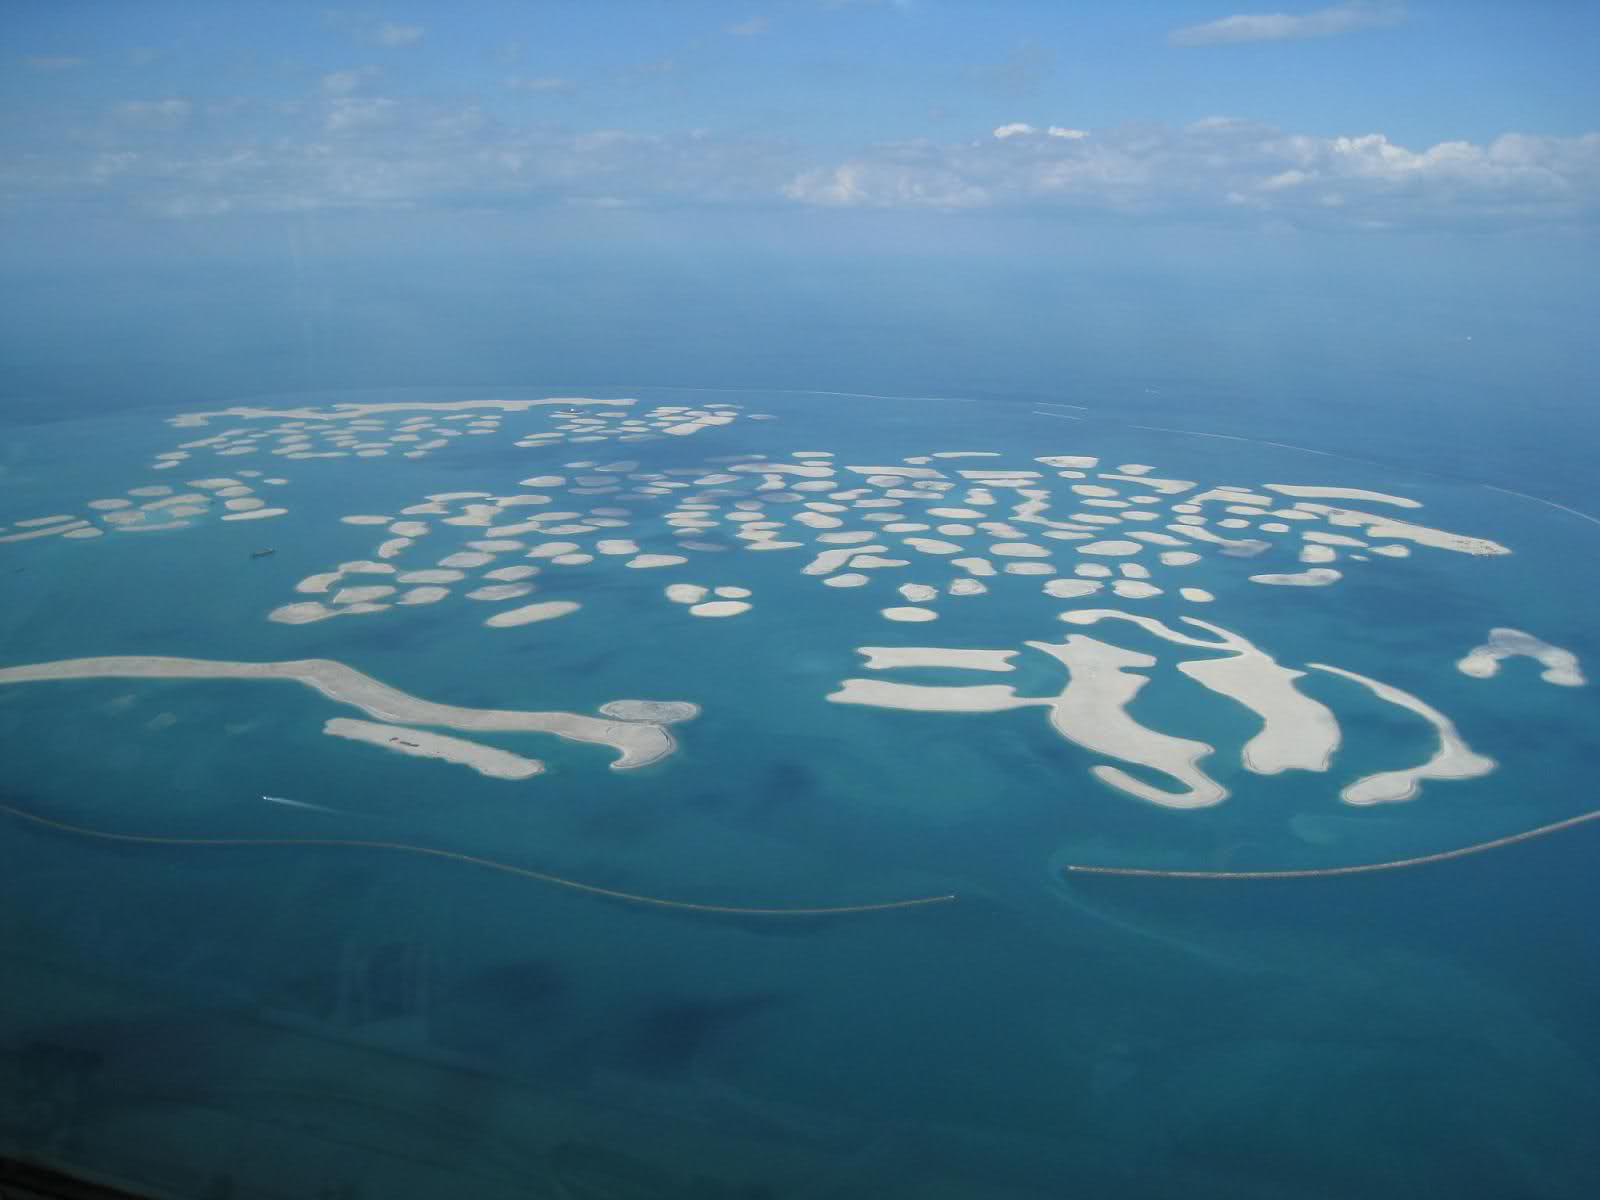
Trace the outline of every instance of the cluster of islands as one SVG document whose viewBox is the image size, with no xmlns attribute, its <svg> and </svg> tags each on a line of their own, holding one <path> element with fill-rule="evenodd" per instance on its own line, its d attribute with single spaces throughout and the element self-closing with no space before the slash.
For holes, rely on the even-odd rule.
<svg viewBox="0 0 1600 1200">
<path fill-rule="evenodd" d="M 764 600 L 729 567 L 729 552 L 788 556 L 799 586 L 876 590 L 886 622 L 925 625 L 1002 587 L 1035 588 L 1050 600 L 1072 602 L 1058 617 L 1075 632 L 998 649 L 862 646 L 868 676 L 845 679 L 827 701 L 927 713 L 982 714 L 1038 706 L 1059 735 L 1104 760 L 1090 769 L 1105 786 L 1172 809 L 1215 805 L 1229 792 L 1201 766 L 1217 748 L 1143 726 L 1127 711 L 1158 659 L 1092 635 L 1132 625 L 1168 644 L 1204 653 L 1177 661 L 1175 670 L 1254 715 L 1261 728 L 1240 750 L 1241 766 L 1260 775 L 1331 770 L 1342 742 L 1334 712 L 1296 687 L 1306 671 L 1283 664 L 1239 634 L 1180 611 L 1178 626 L 1138 610 L 1161 596 L 1189 607 L 1213 604 L 1214 593 L 1184 578 L 1204 558 L 1237 559 L 1248 582 L 1275 589 L 1326 589 L 1354 571 L 1421 551 L 1489 557 L 1511 553 L 1503 544 L 1419 522 L 1415 498 L 1318 482 L 1206 483 L 1162 475 L 1150 463 L 1106 463 L 1094 454 L 1043 454 L 1018 463 L 993 450 L 940 450 L 862 464 L 825 449 L 709 455 L 693 466 L 648 464 L 630 445 L 630 458 L 578 457 L 499 487 L 422 493 L 392 511 L 343 513 L 337 520 L 374 531 L 369 553 L 307 574 L 265 615 L 273 624 L 300 625 L 466 601 L 472 619 L 494 631 L 575 616 L 583 605 L 562 581 L 604 569 L 659 572 L 661 602 L 697 619 L 743 617 Z M 206 520 L 261 521 L 292 510 L 291 465 L 326 459 L 420 458 L 498 435 L 522 450 L 683 439 L 767 415 L 733 403 L 639 406 L 632 400 L 553 399 L 338 405 L 332 409 L 239 407 L 173 418 L 174 427 L 208 431 L 156 456 L 149 468 L 169 472 L 199 460 L 241 460 L 180 488 L 156 482 L 85 502 L 82 511 L 23 517 L 0 529 L 0 543 L 93 539 L 107 533 L 174 532 Z M 614 701 L 595 715 L 457 709 L 409 696 L 334 661 L 231 663 L 164 657 L 78 659 L 0 669 L 0 683 L 93 677 L 290 679 L 376 719 L 330 718 L 328 735 L 466 766 L 497 779 L 528 779 L 545 769 L 540 761 L 420 727 L 541 733 L 611 746 L 622 770 L 658 762 L 673 751 L 668 726 L 694 717 L 696 706 L 682 701 Z M 1415 695 L 1330 663 L 1302 664 L 1400 709 L 1429 726 L 1434 746 L 1419 762 L 1354 778 L 1338 794 L 1349 805 L 1410 800 L 1425 782 L 1478 777 L 1496 765 L 1467 744 L 1448 717 Z M 1508 656 L 1537 659 L 1547 683 L 1574 688 L 1586 682 L 1575 656 L 1522 631 L 1499 627 L 1456 664 L 1467 677 L 1491 679 Z M 1027 696 L 1004 684 L 937 685 L 886 680 L 876 673 L 929 668 L 1003 674 L 1028 650 L 1055 660 L 1068 679 L 1057 695 Z M 1288 544 L 1299 568 L 1252 572 L 1248 561 Z M 260 456 L 279 460 L 272 473 L 242 465 Z M 1128 772 L 1127 764 L 1159 775 L 1164 787 Z M 516 416 L 547 427 L 509 429 Z"/>
</svg>

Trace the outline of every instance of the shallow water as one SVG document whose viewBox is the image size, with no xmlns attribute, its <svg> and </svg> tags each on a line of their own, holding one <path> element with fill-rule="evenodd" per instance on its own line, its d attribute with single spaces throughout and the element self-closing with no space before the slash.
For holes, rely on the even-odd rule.
<svg viewBox="0 0 1600 1200">
<path fill-rule="evenodd" d="M 1260 883 L 1062 876 L 1066 864 L 1247 871 L 1377 863 L 1481 842 L 1585 812 L 1597 746 L 1594 687 L 1552 687 L 1526 658 L 1474 680 L 1453 665 L 1497 626 L 1514 626 L 1600 665 L 1589 600 L 1600 577 L 1593 518 L 1484 486 L 1508 471 L 1447 444 L 1397 465 L 1393 442 L 1324 441 L 1309 410 L 1293 446 L 1193 428 L 1182 410 L 1046 403 L 631 388 L 603 440 L 512 445 L 563 421 L 537 406 L 420 457 L 310 459 L 199 448 L 170 471 L 148 465 L 183 442 L 283 422 L 224 416 L 184 429 L 143 414 L 18 428 L 0 522 L 79 513 L 108 532 L 0 544 L 2 666 L 111 654 L 242 660 L 335 659 L 424 700 L 470 707 L 586 713 L 621 697 L 694 702 L 671 757 L 637 771 L 608 770 L 613 752 L 544 735 L 453 733 L 543 760 L 547 773 L 515 783 L 321 734 L 327 718 L 364 715 L 291 682 L 101 679 L 0 685 L 5 806 L 78 827 L 152 837 L 386 842 L 474 856 L 638 896 L 728 908 L 845 907 L 954 896 L 903 911 L 783 916 L 704 912 L 598 897 L 452 859 L 368 846 L 144 844 L 101 840 L 8 815 L 0 845 L 0 920 L 17 981 L 0 1008 L 0 1135 L 9 1147 L 177 1195 L 236 1179 L 240 1195 L 436 1195 L 465 1170 L 479 1193 L 670 1196 L 1049 1196 L 1117 1187 L 1195 1195 L 1589 1195 L 1600 1182 L 1590 1138 L 1600 1090 L 1591 1001 L 1600 974 L 1589 924 L 1596 825 L 1456 862 L 1379 875 Z M 902 582 L 942 585 L 964 572 L 887 534 L 873 540 L 909 567 L 868 569 L 868 586 L 832 589 L 800 569 L 828 544 L 791 516 L 823 490 L 776 502 L 729 457 L 798 452 L 835 451 L 839 490 L 889 491 L 843 469 L 951 451 L 998 451 L 997 459 L 933 459 L 957 507 L 981 470 L 1037 470 L 1057 521 L 1085 508 L 1070 485 L 1111 483 L 1125 499 L 1149 489 L 1092 476 L 1131 462 L 1201 486 L 1151 505 L 1163 512 L 1214 485 L 1311 484 L 1370 489 L 1420 500 L 1421 509 L 1327 500 L 1502 544 L 1505 556 L 1413 546 L 1409 558 L 1340 555 L 1331 587 L 1263 587 L 1249 575 L 1300 571 L 1298 534 L 1218 528 L 1223 503 L 1207 504 L 1208 529 L 1271 542 L 1265 552 L 1167 568 L 1142 551 L 1161 596 L 1049 598 L 1038 575 L 986 575 L 984 596 L 939 596 L 932 623 L 885 621 Z M 467 574 L 535 561 L 530 598 L 445 601 L 295 625 L 267 620 L 308 576 L 375 556 L 386 530 L 338 520 L 362 513 L 428 521 L 431 532 L 384 563 L 425 570 L 487 530 L 399 512 L 432 492 L 510 493 L 540 474 L 568 478 L 504 518 L 622 506 L 629 525 L 522 541 L 626 539 L 687 564 L 629 570 L 620 554 L 566 567 L 509 550 Z M 1338 792 L 1361 775 L 1421 763 L 1438 742 L 1431 725 L 1343 678 L 1312 670 L 1297 685 L 1336 713 L 1344 739 L 1329 772 L 1248 773 L 1238 753 L 1260 722 L 1174 670 L 1192 651 L 1121 621 L 1062 625 L 1072 608 L 1213 621 L 1295 668 L 1326 662 L 1397 686 L 1441 711 L 1496 770 L 1477 779 L 1426 781 L 1408 802 L 1353 807 Z M 1061 738 L 1038 706 L 993 713 L 915 712 L 826 701 L 847 677 L 1057 695 L 1068 673 L 1027 644 L 1079 633 L 1158 659 L 1128 712 L 1146 727 L 1216 747 L 1200 766 L 1232 794 L 1191 811 L 1141 801 L 1090 774 L 1111 760 Z M 240 477 L 286 516 L 224 523 L 218 500 L 183 530 L 118 533 L 86 501 L 246 471 L 289 482 Z M 726 550 L 680 550 L 663 514 L 698 492 L 722 514 L 757 500 L 797 548 L 754 554 L 726 520 L 702 535 Z M 863 646 L 1017 649 L 1014 672 L 862 668 Z M 660 406 L 708 406 L 735 419 L 685 435 L 621 442 L 616 423 Z M 661 594 L 674 581 L 750 589 L 750 612 L 703 620 Z M 1087 556 L 1020 523 L 1026 535 L 948 535 L 975 556 L 996 542 L 1035 541 L 1066 576 Z M 576 600 L 576 614 L 515 628 L 485 628 L 491 613 L 543 600 Z M 634 496 L 632 474 L 694 470 L 738 480 Z M 483 399 L 487 392 L 281 398 L 276 404 Z M 994 485 L 985 520 L 1009 521 L 1020 497 Z M 1094 455 L 1081 481 L 1035 459 Z M 865 509 L 848 507 L 842 528 L 879 531 Z M 604 473 L 623 491 L 571 492 Z M 1123 763 L 1136 778 L 1173 791 L 1160 773 Z M 373 415 L 387 438 L 413 415 Z M 1212 604 L 1180 600 L 1180 584 L 1214 593 Z M 335 587 L 394 583 L 363 572 Z M 1167 530 L 1169 517 L 1108 528 Z"/>
</svg>

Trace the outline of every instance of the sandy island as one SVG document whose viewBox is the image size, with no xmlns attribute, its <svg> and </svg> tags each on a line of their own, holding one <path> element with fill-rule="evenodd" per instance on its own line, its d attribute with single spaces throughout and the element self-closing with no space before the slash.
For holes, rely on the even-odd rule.
<svg viewBox="0 0 1600 1200">
<path fill-rule="evenodd" d="M 486 776 L 503 779 L 524 779 L 542 773 L 545 768 L 542 762 L 464 739 L 398 726 L 345 718 L 333 718 L 324 723 L 323 732 L 330 735 L 363 742 L 394 752 L 416 757 L 431 758 L 469 767 Z"/>
<path fill-rule="evenodd" d="M 1380 699 L 1412 711 L 1430 723 L 1438 735 L 1438 748 L 1427 761 L 1416 767 L 1372 773 L 1343 788 L 1339 796 L 1346 803 L 1360 806 L 1410 800 L 1418 794 L 1422 782 L 1428 780 L 1459 780 L 1475 778 L 1488 774 L 1497 767 L 1495 760 L 1473 752 L 1448 718 L 1418 698 L 1397 688 L 1351 671 L 1321 663 L 1308 663 L 1310 667 L 1352 680 L 1367 688 Z"/>
<path fill-rule="evenodd" d="M 157 656 L 116 656 L 72 659 L 0 668 L 0 684 L 61 680 L 109 678 L 289 680 L 309 687 L 335 702 L 355 707 L 380 720 L 445 727 L 472 732 L 548 733 L 567 740 L 610 746 L 620 754 L 612 769 L 643 767 L 671 755 L 676 745 L 664 727 L 642 722 L 622 722 L 572 713 L 468 708 L 431 702 L 393 688 L 342 663 L 322 658 L 260 663 L 236 662 Z"/>
<path fill-rule="evenodd" d="M 1491 678 L 1498 673 L 1500 660 L 1512 657 L 1526 657 L 1536 660 L 1544 669 L 1540 675 L 1541 680 L 1558 686 L 1577 687 L 1586 684 L 1577 656 L 1571 652 L 1549 644 L 1525 632 L 1506 627 L 1493 628 L 1486 643 L 1473 649 L 1457 663 L 1458 670 L 1469 676 L 1482 679 Z"/>
</svg>

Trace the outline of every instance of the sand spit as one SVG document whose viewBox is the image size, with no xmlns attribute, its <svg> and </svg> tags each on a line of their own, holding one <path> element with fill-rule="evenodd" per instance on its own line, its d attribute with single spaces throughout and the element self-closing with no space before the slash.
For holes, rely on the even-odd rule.
<svg viewBox="0 0 1600 1200">
<path fill-rule="evenodd" d="M 237 406 L 222 410 L 184 414 L 169 419 L 168 423 L 176 427 L 196 427 L 206 425 L 211 418 L 226 417 L 320 421 L 340 421 L 382 413 L 405 411 L 447 411 L 471 409 L 493 409 L 505 412 L 523 412 L 533 407 L 591 405 L 624 407 L 637 404 L 635 399 L 545 398 L 533 400 L 481 400 L 446 402 L 403 402 L 364 404 L 337 404 L 328 409 L 305 407 L 294 409 L 269 409 L 246 406 Z"/>
<path fill-rule="evenodd" d="M 72 659 L 0 668 L 0 684 L 95 678 L 206 679 L 271 679 L 298 682 L 341 704 L 352 705 L 378 720 L 450 728 L 470 732 L 549 733 L 567 740 L 611 746 L 620 754 L 612 769 L 642 767 L 670 755 L 675 745 L 667 731 L 653 725 L 617 722 L 573 713 L 469 708 L 431 702 L 408 694 L 334 660 L 310 659 L 260 663 L 236 662 L 157 656 L 127 656 Z"/>
<path fill-rule="evenodd" d="M 282 508 L 260 508 L 251 511 L 231 513 L 222 517 L 222 521 L 240 521 L 266 519 L 286 515 L 289 510 Z"/>
<path fill-rule="evenodd" d="M 6 543 L 22 541 L 61 534 L 71 531 L 89 528 L 89 521 L 72 521 L 68 524 L 57 524 L 42 528 L 33 529 L 26 532 L 9 534 L 0 537 L 0 543 Z"/>
<path fill-rule="evenodd" d="M 1406 508 L 1418 508 L 1422 506 L 1420 502 L 1409 498 L 1356 488 L 1331 487 L 1266 483 L 1261 485 L 1264 489 L 1295 498 L 1319 499 L 1324 498 L 1366 501 L 1390 504 Z"/>
<path fill-rule="evenodd" d="M 1215 750 L 1209 744 L 1163 734 L 1139 724 L 1125 709 L 1148 681 L 1148 677 L 1127 672 L 1124 667 L 1154 667 L 1156 659 L 1081 635 L 1070 635 L 1062 645 L 1031 641 L 1026 644 L 1059 660 L 1069 671 L 1069 683 L 1060 695 L 1049 702 L 1051 724 L 1063 737 L 1091 751 L 1138 764 L 1167 775 L 1188 789 L 1177 793 L 1156 788 L 1116 767 L 1097 765 L 1091 771 L 1101 781 L 1151 803 L 1174 808 L 1210 807 L 1226 798 L 1228 791 L 1198 768 L 1198 762 Z"/>
<path fill-rule="evenodd" d="M 1412 711 L 1430 723 L 1438 734 L 1439 747 L 1426 762 L 1416 767 L 1376 773 L 1364 777 L 1342 789 L 1340 796 L 1345 803 L 1360 806 L 1409 800 L 1415 797 L 1425 780 L 1460 780 L 1480 777 L 1493 771 L 1497 765 L 1494 760 L 1471 751 L 1449 719 L 1418 698 L 1399 689 L 1348 670 L 1321 663 L 1308 663 L 1310 667 L 1344 677 L 1364 686 L 1380 699 Z"/>
<path fill-rule="evenodd" d="M 1198 769 L 1197 762 L 1213 751 L 1208 744 L 1168 736 L 1139 725 L 1125 710 L 1149 677 L 1128 673 L 1122 668 L 1154 666 L 1156 659 L 1073 634 L 1061 645 L 1037 642 L 1026 644 L 1060 661 L 1068 670 L 1070 681 L 1058 697 L 1020 698 L 1012 687 L 1001 685 L 931 686 L 852 678 L 845 680 L 828 701 L 926 712 L 991 713 L 1033 706 L 1047 707 L 1052 726 L 1061 736 L 1090 751 L 1138 764 L 1170 776 L 1188 790 L 1172 792 L 1150 786 L 1119 768 L 1097 764 L 1091 772 L 1104 783 L 1145 800 L 1168 807 L 1189 808 L 1213 805 L 1225 798 L 1228 792 Z"/>
<path fill-rule="evenodd" d="M 345 718 L 332 718 L 323 727 L 324 733 L 377 746 L 386 750 L 416 757 L 437 759 L 468 767 L 488 777 L 513 780 L 529 778 L 546 770 L 542 762 L 464 739 L 399 726 Z"/>
<path fill-rule="evenodd" d="M 1251 582 L 1265 585 L 1303 587 L 1316 587 L 1332 585 L 1342 578 L 1342 573 L 1336 569 L 1330 568 L 1314 567 L 1300 573 L 1273 573 L 1253 575 L 1248 577 Z"/>
<path fill-rule="evenodd" d="M 1376 539 L 1394 539 L 1457 552 L 1483 556 L 1510 554 L 1509 548 L 1490 540 L 1461 535 L 1397 520 L 1391 517 L 1308 502 L 1298 502 L 1294 507 L 1313 513 L 1324 515 L 1331 524 L 1344 527 L 1366 527 L 1369 536 Z"/>
<path fill-rule="evenodd" d="M 1488 641 L 1472 650 L 1456 664 L 1461 672 L 1475 678 L 1484 679 L 1498 675 L 1500 660 L 1513 657 L 1529 657 L 1544 667 L 1539 678 L 1550 684 L 1567 687 L 1582 687 L 1586 682 L 1576 655 L 1569 651 L 1553 646 L 1530 634 L 1506 626 L 1491 629 Z"/>
<path fill-rule="evenodd" d="M 857 652 L 865 658 L 864 668 L 872 670 L 925 667 L 1002 672 L 1010 672 L 1015 669 L 1009 660 L 1017 656 L 1017 650 L 952 649 L 932 647 L 867 647 L 858 647 Z"/>
<path fill-rule="evenodd" d="M 1064 468 L 1094 468 L 1100 460 L 1096 457 L 1076 456 L 1045 456 L 1035 458 L 1034 461 L 1053 467 Z"/>
<path fill-rule="evenodd" d="M 501 601 L 520 597 L 533 592 L 533 586 L 525 583 L 507 582 L 486 585 L 465 593 L 466 598 L 477 601 Z"/>
<path fill-rule="evenodd" d="M 831 702 L 925 712 L 971 713 L 991 713 L 1037 704 L 1041 701 L 1018 697 L 1012 687 L 1003 685 L 958 686 L 944 687 L 852 678 L 843 681 L 839 690 L 825 697 Z"/>
<path fill-rule="evenodd" d="M 485 626 L 496 628 L 514 627 L 561 617 L 576 611 L 581 607 L 578 603 L 569 601 L 544 601 L 497 613 L 484 621 Z"/>
<path fill-rule="evenodd" d="M 1341 730 L 1331 709 L 1297 691 L 1294 681 L 1305 676 L 1305 672 L 1284 667 L 1243 637 L 1197 618 L 1185 617 L 1184 622 L 1214 635 L 1216 640 L 1202 639 L 1175 629 L 1153 618 L 1111 610 L 1080 610 L 1062 614 L 1062 621 L 1086 626 L 1106 619 L 1130 622 L 1152 634 L 1179 645 L 1231 652 L 1228 657 L 1178 662 L 1177 670 L 1207 688 L 1232 700 L 1256 714 L 1263 728 L 1244 745 L 1241 759 L 1248 770 L 1258 774 L 1277 774 L 1287 770 L 1326 771 L 1341 742 Z"/>
</svg>

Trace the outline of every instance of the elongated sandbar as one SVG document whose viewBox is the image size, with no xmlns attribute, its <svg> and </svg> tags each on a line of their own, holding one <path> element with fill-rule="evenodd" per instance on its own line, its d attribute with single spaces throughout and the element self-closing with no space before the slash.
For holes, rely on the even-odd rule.
<svg viewBox="0 0 1600 1200">
<path fill-rule="evenodd" d="M 1406 508 L 1420 508 L 1422 503 L 1413 499 L 1379 492 L 1356 488 L 1316 486 L 1266 483 L 1261 486 L 1267 490 L 1292 497 L 1318 499 L 1322 498 L 1356 500 L 1384 503 Z"/>
<path fill-rule="evenodd" d="M 1303 587 L 1315 587 L 1331 585 L 1342 578 L 1342 573 L 1335 568 L 1313 567 L 1302 572 L 1294 573 L 1271 573 L 1252 575 L 1248 577 L 1251 582 L 1265 585 Z"/>
<path fill-rule="evenodd" d="M 170 419 L 169 424 L 178 427 L 203 426 L 213 417 L 272 418 L 326 421 L 352 419 L 380 413 L 402 411 L 443 411 L 486 408 L 509 412 L 521 412 L 534 407 L 561 405 L 631 406 L 638 402 L 632 399 L 546 398 L 529 400 L 476 400 L 449 402 L 402 402 L 359 404 L 338 404 L 327 410 L 308 406 L 294 409 L 271 409 L 248 406 L 237 406 L 222 410 L 185 414 Z"/>
<path fill-rule="evenodd" d="M 1099 780 L 1149 802 L 1173 808 L 1193 808 L 1214 805 L 1227 797 L 1229 791 L 1203 772 L 1197 764 L 1215 749 L 1207 743 L 1167 735 L 1140 725 L 1125 709 L 1147 682 L 1149 677 L 1124 671 L 1126 667 L 1152 667 L 1156 660 L 1150 656 L 1110 645 L 1082 635 L 1070 635 L 1062 645 L 1031 641 L 1026 644 L 1059 660 L 1069 671 L 1069 683 L 1060 695 L 1048 701 L 1051 724 L 1061 736 L 1091 751 L 1142 765 L 1167 775 L 1188 789 L 1177 793 L 1154 787 L 1117 767 L 1097 765 L 1091 771 Z"/>
<path fill-rule="evenodd" d="M 1456 664 L 1461 672 L 1475 678 L 1490 678 L 1498 674 L 1500 661 L 1506 658 L 1523 656 L 1536 660 L 1544 669 L 1539 676 L 1547 683 L 1569 687 L 1583 686 L 1586 682 L 1576 654 L 1552 645 L 1528 633 L 1507 627 L 1493 628 L 1486 643 L 1473 649 Z"/>
<path fill-rule="evenodd" d="M 1365 527 L 1369 536 L 1376 539 L 1398 539 L 1445 550 L 1476 555 L 1502 555 L 1512 553 L 1508 548 L 1491 540 L 1462 535 L 1414 524 L 1386 516 L 1302 501 L 1297 503 L 1295 507 L 1323 515 L 1333 525 L 1345 527 Z"/>
<path fill-rule="evenodd" d="M 1438 747 L 1426 762 L 1414 767 L 1370 774 L 1345 787 L 1340 794 L 1341 800 L 1353 806 L 1410 800 L 1418 794 L 1422 782 L 1429 780 L 1456 780 L 1476 778 L 1490 773 L 1497 765 L 1494 759 L 1473 752 L 1449 719 L 1417 697 L 1392 686 L 1348 670 L 1320 663 L 1308 663 L 1310 667 L 1352 680 L 1367 688 L 1380 699 L 1416 713 L 1433 726 L 1438 737 Z"/>
<path fill-rule="evenodd" d="M 580 606 L 577 602 L 556 600 L 535 603 L 498 613 L 488 618 L 483 624 L 493 628 L 512 627 L 562 617 L 578 610 Z"/>
<path fill-rule="evenodd" d="M 347 718 L 332 718 L 325 723 L 323 730 L 326 734 L 367 743 L 394 752 L 416 757 L 439 759 L 450 763 L 467 766 L 485 776 L 503 779 L 524 779 L 542 773 L 545 768 L 542 762 L 494 747 L 490 747 L 468 740 L 396 725 L 377 723 Z"/>
<path fill-rule="evenodd" d="M 1034 706 L 1048 707 L 1052 726 L 1064 738 L 1091 751 L 1138 764 L 1167 775 L 1186 787 L 1176 793 L 1155 787 L 1117 767 L 1096 764 L 1091 773 L 1106 784 L 1150 802 L 1173 808 L 1193 808 L 1215 804 L 1226 798 L 1228 791 L 1198 768 L 1198 761 L 1214 751 L 1207 743 L 1169 736 L 1140 725 L 1125 709 L 1149 678 L 1127 672 L 1123 668 L 1155 666 L 1155 658 L 1074 634 L 1060 645 L 1031 641 L 1026 644 L 1060 661 L 1068 669 L 1069 683 L 1057 697 L 1021 697 L 1007 685 L 933 686 L 854 678 L 845 680 L 828 701 L 926 712 L 990 713 Z"/>
<path fill-rule="evenodd" d="M 650 723 L 613 721 L 574 713 L 471 708 L 431 702 L 394 688 L 336 660 L 309 659 L 256 663 L 155 656 L 112 656 L 70 659 L 0 668 L 0 684 L 104 678 L 289 680 L 308 687 L 337 703 L 350 705 L 379 720 L 451 728 L 470 732 L 547 733 L 567 740 L 611 746 L 620 754 L 612 769 L 644 767 L 671 754 L 676 745 L 666 730 Z"/>
<path fill-rule="evenodd" d="M 1015 670 L 1009 660 L 1017 656 L 1017 650 L 954 649 L 934 647 L 882 647 L 866 646 L 857 650 L 866 660 L 863 666 L 871 670 L 923 667 L 936 667 L 999 672 L 1009 672 Z"/>
<path fill-rule="evenodd" d="M 1256 715 L 1262 723 L 1260 731 L 1245 744 L 1241 759 L 1248 770 L 1260 774 L 1277 774 L 1287 770 L 1326 771 L 1342 739 L 1336 716 L 1324 705 L 1299 692 L 1294 683 L 1306 673 L 1285 667 L 1245 638 L 1199 618 L 1183 617 L 1185 623 L 1213 634 L 1217 640 L 1206 640 L 1171 627 L 1154 618 L 1112 610 L 1075 610 L 1060 615 L 1063 621 L 1084 626 L 1104 620 L 1124 620 L 1168 641 L 1184 646 L 1231 652 L 1227 657 L 1178 662 L 1177 669 L 1203 686 L 1238 703 Z"/>
</svg>

